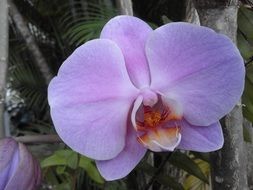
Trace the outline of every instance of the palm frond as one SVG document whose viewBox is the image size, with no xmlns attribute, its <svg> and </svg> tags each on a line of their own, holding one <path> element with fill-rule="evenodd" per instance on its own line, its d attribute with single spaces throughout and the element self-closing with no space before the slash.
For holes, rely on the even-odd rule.
<svg viewBox="0 0 253 190">
<path fill-rule="evenodd" d="M 12 51 L 10 53 L 10 59 L 9 57 L 11 67 L 9 69 L 9 76 L 10 88 L 14 89 L 19 92 L 21 97 L 24 99 L 26 104 L 28 108 L 36 112 L 37 113 L 45 112 L 47 108 L 47 95 L 46 86 L 38 70 L 33 64 L 28 62 L 24 62 L 24 60 L 22 56 L 23 51 L 15 50 L 16 48 L 12 47 Z"/>
<path fill-rule="evenodd" d="M 85 42 L 92 39 L 97 38 L 98 38 L 103 26 L 104 26 L 107 21 L 112 17 L 116 15 L 116 10 L 112 7 L 105 6 L 105 5 L 101 3 L 102 4 L 87 3 L 87 6 L 85 7 L 82 6 L 81 2 L 75 1 L 74 2 L 75 12 L 75 16 L 74 18 L 70 9 L 63 11 L 64 13 L 61 17 L 59 23 L 59 28 L 61 28 L 62 34 L 63 39 L 68 43 L 70 44 L 70 46 L 76 47 Z M 64 5 L 63 8 L 61 9 L 64 9 Z"/>
</svg>

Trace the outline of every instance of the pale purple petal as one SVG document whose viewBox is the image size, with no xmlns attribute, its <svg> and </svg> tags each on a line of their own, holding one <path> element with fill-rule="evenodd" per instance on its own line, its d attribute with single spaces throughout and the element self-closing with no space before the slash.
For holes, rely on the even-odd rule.
<svg viewBox="0 0 253 190">
<path fill-rule="evenodd" d="M 48 92 L 48 98 L 50 107 L 57 107 L 70 106 L 84 104 L 88 102 L 95 102 L 99 100 L 118 99 L 127 99 L 135 93 L 136 93 L 136 89 L 132 84 L 130 80 L 125 67 L 124 58 L 120 50 L 114 42 L 104 39 L 96 39 L 88 42 L 76 49 L 64 62 L 60 68 L 57 76 L 50 82 Z"/>
<path fill-rule="evenodd" d="M 98 169 L 103 177 L 108 181 L 122 178 L 129 174 L 140 161 L 142 159 L 146 152 L 146 148 L 143 147 L 137 140 L 136 132 L 135 132 L 133 127 L 130 125 L 128 128 L 128 132 L 126 140 L 126 145 L 123 151 L 116 157 L 110 160 L 104 161 L 98 161 L 96 162 Z"/>
<path fill-rule="evenodd" d="M 105 101 L 98 102 L 65 108 L 60 109 L 56 108 L 52 109 L 51 115 L 54 120 L 54 124 L 56 128 L 57 132 L 66 144 L 76 151 L 94 159 L 104 160 L 113 158 L 124 148 L 125 144 L 126 127 L 127 119 L 127 115 L 131 105 L 129 102 L 122 102 L 115 100 L 111 100 Z"/>
<path fill-rule="evenodd" d="M 190 150 L 202 152 L 209 152 L 217 150 L 223 147 L 224 140 L 221 126 L 219 122 L 217 122 L 209 126 L 194 126 L 190 124 L 186 121 L 182 121 L 180 122 L 181 128 L 181 132 L 180 130 L 181 136 L 181 141 L 178 147 L 177 148 L 186 150 Z"/>
<path fill-rule="evenodd" d="M 148 36 L 152 30 L 146 23 L 139 19 L 135 17 L 127 16 L 117 16 L 110 20 L 104 27 L 101 33 L 101 38 L 109 39 L 117 43 L 117 44 L 121 49 L 123 53 L 125 60 L 127 69 L 131 79 L 134 84 L 139 88 L 150 85 L 150 75 L 145 53 L 145 44 Z"/>
<path fill-rule="evenodd" d="M 125 140 L 127 119 L 129 110 L 138 92 L 131 82 L 126 70 L 122 53 L 115 43 L 109 40 L 103 39 L 99 39 L 88 42 L 76 50 L 63 64 L 59 71 L 58 76 L 53 79 L 49 86 L 48 93 L 48 97 L 51 110 L 51 115 L 57 132 L 66 144 L 76 151 L 94 159 L 102 160 L 111 159 L 121 152 L 125 145 Z"/>
<path fill-rule="evenodd" d="M 244 68 L 243 61 L 237 49 L 227 37 L 216 33 L 212 30 L 207 28 L 185 23 L 172 23 L 163 26 L 154 31 L 149 38 L 146 47 L 147 56 L 149 63 L 151 74 L 151 88 L 156 90 L 164 94 L 169 98 L 175 100 L 182 107 L 184 118 L 192 124 L 202 126 L 207 126 L 215 122 L 231 110 L 240 97 L 242 93 L 244 81 Z"/>
</svg>

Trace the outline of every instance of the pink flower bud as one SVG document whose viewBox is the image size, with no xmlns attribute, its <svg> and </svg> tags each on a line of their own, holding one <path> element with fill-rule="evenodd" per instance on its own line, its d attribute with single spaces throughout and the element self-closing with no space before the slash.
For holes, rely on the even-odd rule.
<svg viewBox="0 0 253 190">
<path fill-rule="evenodd" d="M 11 138 L 0 139 L 0 190 L 35 190 L 39 186 L 41 179 L 41 174 L 40 167 L 38 162 L 31 154 L 23 144 L 17 142 Z"/>
</svg>

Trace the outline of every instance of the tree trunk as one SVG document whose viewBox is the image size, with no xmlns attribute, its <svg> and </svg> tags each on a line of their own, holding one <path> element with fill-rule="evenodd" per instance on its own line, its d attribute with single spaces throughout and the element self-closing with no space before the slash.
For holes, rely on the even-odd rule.
<svg viewBox="0 0 253 190">
<path fill-rule="evenodd" d="M 43 78 L 44 78 L 46 83 L 48 84 L 52 78 L 53 76 L 46 61 L 46 60 L 42 54 L 33 36 L 30 32 L 28 28 L 28 24 L 19 11 L 13 1 L 14 0 L 8 0 L 8 3 L 10 7 L 10 15 L 12 18 L 16 26 L 23 38 L 26 44 L 28 49 L 33 57 L 36 65 L 39 69 L 42 74 Z"/>
<path fill-rule="evenodd" d="M 212 185 L 214 190 L 242 190 L 247 189 L 246 159 L 246 155 L 244 151 L 243 126 L 243 118 L 242 114 L 241 103 L 239 102 L 234 108 L 224 119 L 223 130 L 225 142 L 223 147 L 221 150 L 211 153 Z M 223 33 L 232 39 L 234 43 L 236 42 L 237 26 L 237 22 L 238 0 L 195 0 L 195 6 L 198 12 L 200 20 L 201 25 L 207 26 L 213 29 L 219 33 Z"/>
<path fill-rule="evenodd" d="M 186 2 L 186 10 L 185 19 L 183 19 L 187 22 L 192 23 L 198 25 L 200 25 L 200 22 L 198 13 L 196 9 L 192 0 L 190 0 Z"/>
<path fill-rule="evenodd" d="M 5 136 L 4 127 L 4 109 L 6 81 L 7 70 L 8 50 L 8 13 L 7 0 L 1 0 L 0 3 L 0 49 L 0 138 L 2 138 Z"/>
<path fill-rule="evenodd" d="M 120 13 L 120 14 L 125 15 L 133 15 L 132 1 L 130 0 L 116 0 L 117 8 L 119 9 Z"/>
</svg>

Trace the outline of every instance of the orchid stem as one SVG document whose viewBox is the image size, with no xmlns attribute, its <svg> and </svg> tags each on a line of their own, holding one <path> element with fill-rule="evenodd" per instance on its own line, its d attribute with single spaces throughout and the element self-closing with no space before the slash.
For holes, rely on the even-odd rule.
<svg viewBox="0 0 253 190">
<path fill-rule="evenodd" d="M 144 190 L 149 190 L 153 183 L 155 182 L 156 178 L 158 175 L 162 170 L 167 162 L 171 156 L 172 156 L 173 152 L 169 152 L 162 162 L 153 176 L 149 181 L 145 187 Z"/>
</svg>

